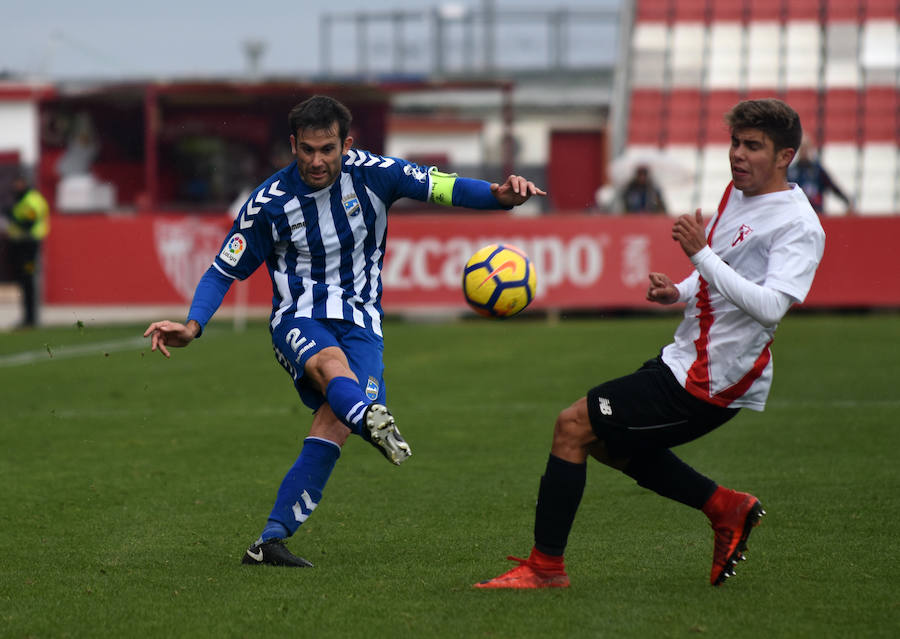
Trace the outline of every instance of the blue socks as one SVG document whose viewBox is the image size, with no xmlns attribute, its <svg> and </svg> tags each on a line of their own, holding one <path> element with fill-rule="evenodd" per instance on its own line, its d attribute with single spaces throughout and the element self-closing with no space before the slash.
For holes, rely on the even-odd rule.
<svg viewBox="0 0 900 639">
<path fill-rule="evenodd" d="M 323 490 L 342 450 L 336 443 L 316 437 L 307 437 L 299 456 L 284 478 L 279 488 L 274 506 L 268 518 L 268 522 L 259 539 L 259 544 L 275 538 L 283 539 L 292 535 L 311 514 L 321 500 Z"/>
<path fill-rule="evenodd" d="M 325 393 L 327 401 L 336 416 L 357 435 L 362 435 L 362 417 L 370 402 L 356 380 L 346 377 L 334 377 L 329 384 Z"/>
<path fill-rule="evenodd" d="M 341 451 L 340 447 L 332 441 L 314 437 L 306 437 L 299 457 L 283 479 L 267 523 L 259 539 L 260 544 L 275 538 L 283 539 L 292 535 L 311 514 L 321 500 L 323 491 Z M 356 380 L 346 377 L 335 377 L 326 388 L 326 399 L 336 416 L 356 434 L 362 435 L 362 417 L 370 402 Z"/>
</svg>

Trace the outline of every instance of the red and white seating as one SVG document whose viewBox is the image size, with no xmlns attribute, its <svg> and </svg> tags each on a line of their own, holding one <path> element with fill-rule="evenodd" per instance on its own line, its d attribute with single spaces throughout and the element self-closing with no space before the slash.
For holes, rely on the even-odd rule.
<svg viewBox="0 0 900 639">
<path fill-rule="evenodd" d="M 692 184 L 680 186 L 665 194 L 672 214 L 715 206 L 728 177 L 727 160 L 728 133 L 722 121 L 722 114 L 742 98 L 772 96 L 784 99 L 799 112 L 806 133 L 835 181 L 854 199 L 858 214 L 900 214 L 900 7 L 895 0 L 636 0 L 629 66 L 630 89 L 627 147 L 661 148 L 670 156 L 680 157 L 697 175 Z M 847 208 L 835 197 L 825 197 L 826 214 L 844 214 Z"/>
</svg>

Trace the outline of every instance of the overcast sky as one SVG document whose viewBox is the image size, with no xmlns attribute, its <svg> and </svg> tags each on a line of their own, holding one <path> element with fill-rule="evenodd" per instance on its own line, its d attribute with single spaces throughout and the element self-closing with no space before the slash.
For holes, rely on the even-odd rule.
<svg viewBox="0 0 900 639">
<path fill-rule="evenodd" d="M 346 15 L 361 11 L 420 10 L 439 7 L 481 9 L 485 0 L 350 0 L 274 3 L 228 0 L 152 0 L 142 3 L 107 0 L 16 0 L 4 4 L 0 41 L 0 71 L 53 80 L 96 78 L 109 79 L 134 77 L 225 76 L 244 74 L 249 68 L 243 45 L 250 40 L 262 40 L 267 44 L 259 64 L 264 75 L 313 75 L 322 71 L 319 43 L 319 17 L 324 13 Z M 568 7 L 575 9 L 618 7 L 620 0 L 494 0 L 499 11 Z M 345 48 L 335 45 L 331 63 L 334 70 L 346 69 L 358 58 L 351 52 L 352 41 Z M 572 33 L 573 46 L 585 48 L 577 42 L 598 39 L 595 33 Z M 353 40 L 352 23 L 343 20 L 344 30 L 333 37 L 337 40 Z M 408 47 L 410 56 L 422 55 L 429 45 L 427 39 L 419 38 L 421 44 Z M 375 54 L 392 55 L 392 51 L 376 44 Z M 524 56 L 529 48 L 526 36 L 518 44 Z"/>
</svg>

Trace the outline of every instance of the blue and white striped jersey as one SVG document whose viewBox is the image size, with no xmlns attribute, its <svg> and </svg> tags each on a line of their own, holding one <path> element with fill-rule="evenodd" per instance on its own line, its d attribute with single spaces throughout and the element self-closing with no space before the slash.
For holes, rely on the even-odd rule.
<svg viewBox="0 0 900 639">
<path fill-rule="evenodd" d="M 420 167 L 403 159 L 381 156 L 362 150 L 351 149 L 344 157 L 340 177 L 329 187 L 314 191 L 301 180 L 295 162 L 272 175 L 253 192 L 241 210 L 212 266 L 229 278 L 244 280 L 265 261 L 273 286 L 272 329 L 287 316 L 349 320 L 382 336 L 381 277 L 387 228 L 387 211 L 394 202 L 404 196 L 426 202 L 431 191 L 429 167 Z"/>
</svg>

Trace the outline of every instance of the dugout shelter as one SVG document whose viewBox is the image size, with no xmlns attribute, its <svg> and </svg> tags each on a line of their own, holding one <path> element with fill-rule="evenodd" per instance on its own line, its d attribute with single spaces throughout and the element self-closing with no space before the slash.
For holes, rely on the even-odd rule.
<svg viewBox="0 0 900 639">
<path fill-rule="evenodd" d="M 39 100 L 39 152 L 37 183 L 56 212 L 93 212 L 114 210 L 203 212 L 224 211 L 240 193 L 270 174 L 284 157 L 289 156 L 287 113 L 293 105 L 314 94 L 327 93 L 344 102 L 354 112 L 354 138 L 376 152 L 384 147 L 385 123 L 389 106 L 389 90 L 376 85 L 340 85 L 287 82 L 246 83 L 211 81 L 107 84 L 86 88 L 60 86 Z"/>
</svg>

